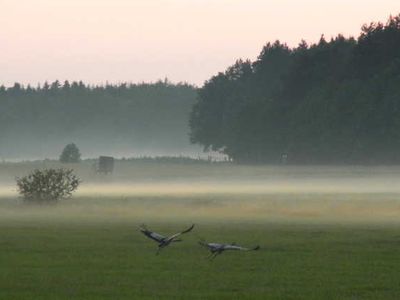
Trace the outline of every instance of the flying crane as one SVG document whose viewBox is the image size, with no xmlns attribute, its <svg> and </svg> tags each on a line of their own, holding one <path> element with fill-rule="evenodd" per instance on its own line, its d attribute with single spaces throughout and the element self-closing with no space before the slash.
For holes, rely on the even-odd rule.
<svg viewBox="0 0 400 300">
<path fill-rule="evenodd" d="M 183 240 L 177 239 L 180 235 L 190 232 L 194 227 L 193 223 L 192 226 L 187 229 L 167 237 L 164 236 L 155 232 L 148 230 L 146 226 L 143 223 L 139 229 L 144 235 L 158 243 L 158 249 L 156 254 L 158 255 L 161 250 L 169 245 L 173 242 L 179 242 Z"/>
<path fill-rule="evenodd" d="M 252 248 L 248 248 L 239 246 L 234 243 L 230 244 L 212 243 L 207 243 L 204 241 L 199 241 L 199 244 L 207 248 L 211 252 L 209 256 L 206 258 L 210 258 L 211 260 L 215 259 L 216 256 L 223 253 L 225 251 L 233 250 L 236 251 L 253 251 L 261 249 L 258 245 Z"/>
</svg>

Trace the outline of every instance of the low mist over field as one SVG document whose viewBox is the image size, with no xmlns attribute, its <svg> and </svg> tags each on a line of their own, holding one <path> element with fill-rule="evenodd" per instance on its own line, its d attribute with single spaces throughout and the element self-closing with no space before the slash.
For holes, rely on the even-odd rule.
<svg viewBox="0 0 400 300">
<path fill-rule="evenodd" d="M 62 295 L 61 299 L 68 299 L 72 295 L 79 299 L 107 298 L 112 299 L 145 299 L 152 294 L 157 298 L 176 299 L 177 295 L 185 299 L 193 298 L 218 299 L 244 298 L 243 293 L 251 293 L 251 299 L 275 299 L 302 293 L 301 299 L 320 299 L 334 292 L 338 299 L 346 299 L 346 295 L 360 295 L 367 299 L 396 299 L 399 289 L 395 279 L 398 271 L 398 254 L 400 219 L 400 167 L 298 166 L 242 166 L 229 163 L 191 162 L 177 163 L 130 161 L 116 161 L 113 174 L 96 174 L 90 161 L 67 165 L 52 161 L 0 164 L 0 234 L 0 258 L 4 272 L 0 274 L 0 297 L 30 299 L 31 295 L 47 295 L 48 299 Z M 13 177 L 29 173 L 31 169 L 56 168 L 61 166 L 73 168 L 83 182 L 71 199 L 64 199 L 55 204 L 24 204 L 16 193 Z M 183 242 L 169 246 L 156 256 L 157 244 L 137 231 L 140 224 L 146 224 L 152 231 L 169 236 L 195 223 L 193 231 L 183 236 Z M 201 240 L 219 243 L 235 243 L 248 247 L 260 246 L 259 251 L 225 253 L 213 261 L 206 259 L 208 252 L 197 243 Z M 29 287 L 29 291 L 18 289 L 20 285 Z M 158 288 L 154 288 L 154 277 L 159 281 Z M 355 289 L 360 284 L 364 287 Z"/>
<path fill-rule="evenodd" d="M 60 165 L 56 162 L 5 164 L 2 169 L 7 171 L 0 174 L 2 180 L 0 204 L 2 208 L 0 214 L 3 219 L 16 220 L 28 220 L 32 218 L 59 220 L 78 219 L 82 220 L 127 221 L 140 223 L 146 220 L 206 220 L 215 222 L 226 221 L 269 222 L 275 221 L 290 222 L 333 223 L 337 222 L 352 223 L 398 223 L 400 219 L 400 167 L 302 167 L 280 166 L 271 167 L 239 166 L 224 163 L 180 164 L 165 164 L 118 161 L 113 175 L 103 175 L 94 173 L 89 162 L 72 165 L 83 182 L 71 199 L 67 199 L 53 207 L 31 207 L 21 206 L 13 180 L 13 176 L 18 176 L 32 168 L 54 167 Z"/>
</svg>

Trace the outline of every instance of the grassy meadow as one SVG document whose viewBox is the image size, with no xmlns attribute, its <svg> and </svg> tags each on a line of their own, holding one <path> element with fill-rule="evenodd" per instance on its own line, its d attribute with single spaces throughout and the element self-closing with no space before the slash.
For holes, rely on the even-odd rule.
<svg viewBox="0 0 400 300">
<path fill-rule="evenodd" d="M 137 161 L 118 161 L 113 175 L 101 175 L 93 173 L 90 162 L 70 166 L 84 180 L 79 190 L 72 198 L 55 205 L 24 206 L 16 193 L 14 177 L 23 175 L 35 168 L 60 166 L 55 162 L 2 163 L 0 167 L 0 299 L 398 299 L 400 295 L 400 184 L 400 167 L 342 167 L 240 166 L 225 164 L 142 163 Z M 143 223 L 158 233 L 172 234 L 195 222 L 195 230 L 183 237 L 183 242 L 169 246 L 156 256 L 156 244 L 138 232 L 137 227 Z M 261 245 L 258 252 L 226 252 L 211 262 L 206 259 L 208 252 L 197 244 L 199 239 L 215 242 L 233 242 L 245 246 Z"/>
</svg>

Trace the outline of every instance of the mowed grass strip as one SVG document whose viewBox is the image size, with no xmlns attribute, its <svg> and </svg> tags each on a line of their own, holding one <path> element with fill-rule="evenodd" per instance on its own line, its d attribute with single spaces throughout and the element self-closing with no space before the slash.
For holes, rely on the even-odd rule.
<svg viewBox="0 0 400 300">
<path fill-rule="evenodd" d="M 156 244 L 139 233 L 134 222 L 94 223 L 38 222 L 0 222 L 0 299 L 399 299 L 400 291 L 400 228 L 393 226 L 357 226 L 266 224 L 217 222 L 197 224 L 193 233 L 183 236 L 184 241 L 170 246 L 156 256 Z M 211 262 L 206 259 L 208 252 L 197 244 L 199 237 L 211 242 L 234 242 L 246 246 L 261 245 L 259 252 L 226 252 Z M 148 226 L 159 233 L 173 233 L 188 225 L 183 223 L 155 223 Z"/>
</svg>

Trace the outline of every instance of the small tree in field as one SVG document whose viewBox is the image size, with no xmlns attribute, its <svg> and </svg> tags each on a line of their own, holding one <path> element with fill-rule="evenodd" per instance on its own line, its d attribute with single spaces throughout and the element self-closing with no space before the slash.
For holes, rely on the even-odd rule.
<svg viewBox="0 0 400 300">
<path fill-rule="evenodd" d="M 81 181 L 74 175 L 72 170 L 60 168 L 62 169 L 53 169 L 35 170 L 28 175 L 20 178 L 16 178 L 18 191 L 23 197 L 26 202 L 47 203 L 56 202 L 61 199 L 70 197 L 73 191 L 77 189 Z"/>
<path fill-rule="evenodd" d="M 81 154 L 77 146 L 73 143 L 72 143 L 65 146 L 60 156 L 60 162 L 65 163 L 76 163 L 80 161 L 81 155 Z"/>
</svg>

